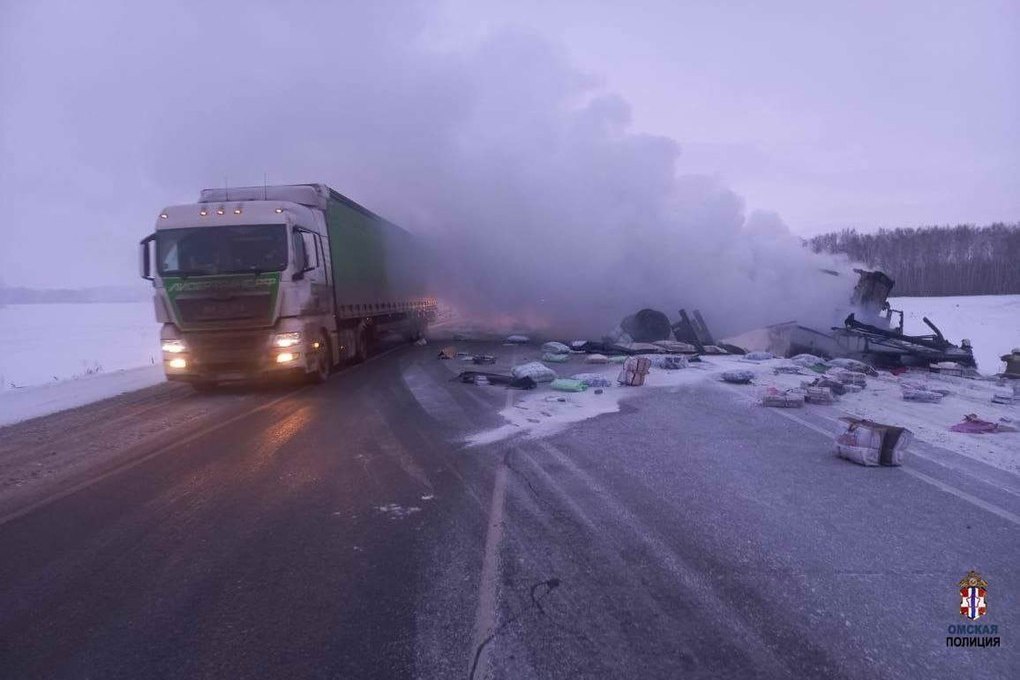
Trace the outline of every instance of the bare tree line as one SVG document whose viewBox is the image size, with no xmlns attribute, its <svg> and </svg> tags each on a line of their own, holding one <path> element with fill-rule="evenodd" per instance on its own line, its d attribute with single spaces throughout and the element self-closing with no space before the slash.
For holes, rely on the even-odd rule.
<svg viewBox="0 0 1020 680">
<path fill-rule="evenodd" d="M 865 234 L 850 229 L 814 236 L 807 243 L 816 252 L 826 252 L 847 255 L 850 259 L 884 271 L 895 280 L 894 295 L 921 296 L 974 295 L 985 294 L 1020 294 L 1020 224 L 997 223 L 980 227 L 969 225 L 887 229 Z"/>
</svg>

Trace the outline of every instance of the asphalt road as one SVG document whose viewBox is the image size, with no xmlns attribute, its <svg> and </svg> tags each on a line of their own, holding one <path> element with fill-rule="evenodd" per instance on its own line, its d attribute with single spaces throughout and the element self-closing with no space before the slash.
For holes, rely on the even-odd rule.
<svg viewBox="0 0 1020 680">
<path fill-rule="evenodd" d="M 863 469 L 833 457 L 827 432 L 836 413 L 816 408 L 794 416 L 748 405 L 739 392 L 721 385 L 646 391 L 615 413 L 583 422 L 544 440 L 511 439 L 471 449 L 460 443 L 468 432 L 497 426 L 513 392 L 448 382 L 455 366 L 434 359 L 435 347 L 403 347 L 335 376 L 324 386 L 205 396 L 164 386 L 150 397 L 212 416 L 176 422 L 162 409 L 107 403 L 90 418 L 70 412 L 0 431 L 0 456 L 37 455 L 76 417 L 64 446 L 102 446 L 119 418 L 159 419 L 159 432 L 127 443 L 101 467 L 78 463 L 74 473 L 0 508 L 0 677 L 18 678 L 332 677 L 337 678 L 747 678 L 905 678 L 1013 677 L 1020 666 L 1020 485 L 1015 477 L 922 445 L 903 469 Z M 975 568 L 989 581 L 989 612 L 980 622 L 999 626 L 1000 648 L 946 648 L 947 626 L 959 624 L 957 580 Z"/>
</svg>

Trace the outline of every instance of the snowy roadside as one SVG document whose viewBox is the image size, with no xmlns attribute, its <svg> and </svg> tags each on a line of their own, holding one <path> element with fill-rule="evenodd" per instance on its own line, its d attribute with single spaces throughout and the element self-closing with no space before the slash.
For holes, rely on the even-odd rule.
<svg viewBox="0 0 1020 680">
<path fill-rule="evenodd" d="M 1015 474 L 1020 472 L 1020 433 L 1002 433 L 979 435 L 951 432 L 948 427 L 961 421 L 966 414 L 975 413 L 985 420 L 996 421 L 1001 418 L 1020 419 L 1020 405 L 992 404 L 992 396 L 1003 389 L 993 381 L 944 376 L 918 370 L 898 376 L 885 372 L 867 379 L 867 387 L 860 393 L 849 393 L 839 398 L 834 407 L 804 406 L 806 410 L 822 408 L 834 416 L 849 415 L 909 428 L 922 441 Z M 475 433 L 466 440 L 470 446 L 486 444 L 517 435 L 533 439 L 557 434 L 574 423 L 608 413 L 618 412 L 623 399 L 650 394 L 652 390 L 676 391 L 698 383 L 720 382 L 723 371 L 739 369 L 750 371 L 756 376 L 752 385 L 736 387 L 747 405 L 763 408 L 761 398 L 768 386 L 784 389 L 799 387 L 804 382 L 818 376 L 805 368 L 802 375 L 774 374 L 775 367 L 790 364 L 785 358 L 755 362 L 734 356 L 713 356 L 679 370 L 650 369 L 644 388 L 619 386 L 616 381 L 620 365 L 586 365 L 581 358 L 576 363 L 555 365 L 554 370 L 563 377 L 583 372 L 601 373 L 613 384 L 598 395 L 592 388 L 580 393 L 557 392 L 542 384 L 535 390 L 516 393 L 513 403 L 499 412 L 507 423 L 499 427 Z M 904 401 L 900 387 L 905 383 L 918 383 L 950 392 L 938 404 Z"/>
<path fill-rule="evenodd" d="M 150 366 L 98 374 L 26 388 L 0 390 L 0 427 L 84 405 L 121 394 L 138 390 L 164 382 L 163 366 Z"/>
</svg>

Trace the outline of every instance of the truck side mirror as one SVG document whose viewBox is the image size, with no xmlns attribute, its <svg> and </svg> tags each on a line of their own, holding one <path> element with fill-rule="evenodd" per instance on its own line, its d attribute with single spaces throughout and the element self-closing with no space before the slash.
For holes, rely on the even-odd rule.
<svg viewBox="0 0 1020 680">
<path fill-rule="evenodd" d="M 318 265 L 313 243 L 312 255 L 310 255 L 307 243 L 305 239 L 306 233 L 310 237 L 314 238 L 314 234 L 305 230 L 295 228 L 293 235 L 293 245 L 296 262 L 299 268 L 295 273 L 292 280 L 300 280 L 304 278 L 304 274 L 315 269 Z"/>
<path fill-rule="evenodd" d="M 149 281 L 153 281 L 153 277 L 151 273 L 151 251 L 150 244 L 157 238 L 155 233 L 148 236 L 140 241 L 140 273 L 141 277 Z"/>
</svg>

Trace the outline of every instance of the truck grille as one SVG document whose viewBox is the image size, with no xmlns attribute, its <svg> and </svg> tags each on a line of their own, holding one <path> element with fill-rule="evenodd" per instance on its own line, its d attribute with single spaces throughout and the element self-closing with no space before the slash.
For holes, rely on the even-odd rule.
<svg viewBox="0 0 1020 680">
<path fill-rule="evenodd" d="M 242 370 L 255 367 L 265 360 L 268 355 L 270 334 L 261 331 L 253 333 L 233 332 L 224 333 L 210 332 L 206 333 L 200 332 L 192 333 L 187 336 L 187 342 L 196 365 L 219 370 Z"/>
<path fill-rule="evenodd" d="M 272 315 L 272 295 L 238 295 L 223 299 L 207 297 L 178 297 L 175 301 L 182 323 L 196 323 L 218 321 L 234 321 L 264 319 L 269 319 Z"/>
</svg>

